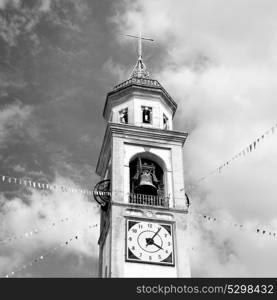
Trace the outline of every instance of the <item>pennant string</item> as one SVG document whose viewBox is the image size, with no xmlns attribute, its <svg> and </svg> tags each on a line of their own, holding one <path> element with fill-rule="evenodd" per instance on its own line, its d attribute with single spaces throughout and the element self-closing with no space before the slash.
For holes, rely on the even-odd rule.
<svg viewBox="0 0 277 300">
<path fill-rule="evenodd" d="M 249 230 L 247 226 L 243 224 L 234 223 L 223 219 L 219 219 L 215 217 L 209 216 L 205 214 L 189 212 L 189 214 L 195 216 L 199 218 L 199 220 L 206 220 L 210 222 L 219 222 L 227 224 L 240 229 L 244 229 Z M 263 229 L 258 228 L 258 226 L 256 226 L 256 227 L 254 230 L 255 233 L 261 233 L 264 235 L 270 235 L 271 237 L 275 237 L 277 236 L 277 232 L 275 231 L 271 231 Z M 252 228 L 251 231 L 253 231 Z"/>
<path fill-rule="evenodd" d="M 0 240 L 0 245 L 3 244 L 5 244 L 17 241 L 17 240 L 21 240 L 26 238 L 29 239 L 40 233 L 45 232 L 45 231 L 50 229 L 51 228 L 56 227 L 61 224 L 66 224 L 64 223 L 71 221 L 69 220 L 73 220 L 74 217 L 81 217 L 85 215 L 83 214 L 89 213 L 89 209 L 86 210 L 81 212 L 70 217 L 64 217 L 55 221 L 50 221 L 48 225 L 46 225 L 43 227 L 38 227 L 30 230 L 19 235 L 11 235 L 8 237 L 4 239 Z"/>
<path fill-rule="evenodd" d="M 253 152 L 256 148 L 257 150 L 257 144 L 266 137 L 264 136 L 267 135 L 271 132 L 273 134 L 275 133 L 277 125 L 277 122 L 275 125 L 268 130 L 258 138 L 254 140 L 251 144 L 241 151 L 234 156 L 233 155 L 232 159 L 227 161 L 209 173 L 205 176 L 203 176 L 196 180 L 196 185 L 195 183 L 194 188 L 202 181 L 206 180 L 209 177 L 213 175 L 218 173 L 221 174 L 223 169 L 227 166 L 230 166 L 232 161 L 236 160 L 241 157 L 247 155 L 247 153 Z M 184 188 L 183 188 L 179 191 L 184 190 Z"/>
<path fill-rule="evenodd" d="M 91 196 L 93 195 L 93 190 L 85 189 L 79 189 L 68 186 L 62 185 L 53 184 L 38 182 L 32 180 L 21 178 L 13 177 L 6 175 L 0 175 L 0 182 L 8 184 L 15 184 L 20 185 L 24 187 L 34 188 L 35 189 L 42 190 L 46 190 L 50 191 L 59 190 L 63 192 L 76 193 Z"/>
<path fill-rule="evenodd" d="M 30 267 L 36 263 L 44 260 L 49 256 L 67 246 L 74 241 L 79 240 L 79 237 L 81 233 L 82 233 L 88 228 L 90 229 L 95 228 L 99 225 L 97 224 L 93 224 L 95 225 L 90 225 L 85 227 L 83 230 L 76 233 L 69 239 L 61 243 L 57 246 L 56 246 L 49 251 L 42 255 L 40 255 L 32 260 L 28 263 L 21 266 L 7 274 L 4 276 L 7 278 L 11 277 L 29 267 Z"/>
</svg>

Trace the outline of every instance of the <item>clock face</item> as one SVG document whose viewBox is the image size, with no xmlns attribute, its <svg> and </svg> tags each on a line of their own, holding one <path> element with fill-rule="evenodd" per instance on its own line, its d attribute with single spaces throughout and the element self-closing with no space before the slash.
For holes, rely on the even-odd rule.
<svg viewBox="0 0 277 300">
<path fill-rule="evenodd" d="M 172 224 L 167 224 L 155 222 L 141 221 L 127 220 L 126 243 L 126 247 L 127 255 L 126 257 L 127 261 L 140 262 L 144 262 L 156 264 L 174 265 L 174 258 L 173 231 Z"/>
</svg>

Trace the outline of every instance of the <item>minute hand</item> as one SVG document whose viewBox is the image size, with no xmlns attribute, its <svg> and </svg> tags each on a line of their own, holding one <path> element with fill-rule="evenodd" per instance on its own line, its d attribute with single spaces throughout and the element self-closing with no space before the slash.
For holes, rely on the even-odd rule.
<svg viewBox="0 0 277 300">
<path fill-rule="evenodd" d="M 158 234 L 161 229 L 161 226 L 157 231 L 152 238 L 152 241 L 157 234 Z"/>
</svg>

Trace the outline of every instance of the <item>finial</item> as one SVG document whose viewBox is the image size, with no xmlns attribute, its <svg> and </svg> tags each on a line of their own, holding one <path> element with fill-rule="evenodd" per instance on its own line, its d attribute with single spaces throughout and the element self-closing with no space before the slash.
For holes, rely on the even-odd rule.
<svg viewBox="0 0 277 300">
<path fill-rule="evenodd" d="M 153 39 L 149 38 L 142 37 L 140 31 L 139 36 L 136 36 L 127 34 L 126 36 L 139 39 L 138 40 L 138 59 L 134 68 L 131 74 L 131 78 L 135 77 L 140 78 L 149 78 L 149 73 L 146 69 L 146 65 L 144 63 L 142 59 L 142 40 L 153 41 L 154 41 Z"/>
</svg>

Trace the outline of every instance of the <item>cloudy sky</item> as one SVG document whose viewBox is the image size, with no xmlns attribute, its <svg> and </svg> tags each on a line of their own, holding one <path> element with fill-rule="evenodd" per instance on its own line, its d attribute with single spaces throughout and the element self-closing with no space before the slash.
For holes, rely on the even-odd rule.
<svg viewBox="0 0 277 300">
<path fill-rule="evenodd" d="M 219 174 L 214 174 L 195 187 L 197 180 L 230 159 L 276 123 L 277 99 L 277 2 L 272 0 L 235 0 L 231 1 L 211 0 L 174 0 L 174 6 L 170 0 L 124 1 L 52 0 L 0 0 L 0 175 L 29 178 L 39 181 L 91 189 L 98 180 L 94 173 L 106 124 L 101 116 L 106 94 L 115 85 L 128 78 L 136 59 L 136 43 L 123 34 L 137 34 L 142 27 L 144 36 L 154 38 L 155 42 L 144 46 L 144 60 L 153 77 L 163 85 L 179 105 L 175 118 L 175 129 L 190 133 L 184 149 L 186 185 L 193 184 L 195 189 L 187 190 L 192 203 L 191 211 L 215 216 L 219 221 L 207 223 L 191 214 L 190 221 L 191 239 L 187 242 L 190 249 L 192 277 L 277 277 L 277 237 L 255 233 L 256 227 L 277 233 L 277 193 L 276 188 L 277 162 L 276 155 L 277 145 L 276 134 L 270 134 L 249 154 L 234 161 Z M 34 189 L 25 190 L 21 186 L 0 183 L 0 240 L 23 235 L 23 238 L 0 244 L 0 276 L 4 276 L 45 254 L 51 253 L 44 259 L 25 268 L 13 275 L 21 277 L 68 276 L 97 276 L 98 227 L 88 228 L 99 221 L 98 209 L 91 197 L 57 191 L 45 193 Z M 79 236 L 68 245 L 59 248 L 60 244 L 75 236 Z M 24 236 L 35 228 L 44 229 L 30 236 Z M 233 228 L 235 223 L 244 224 L 243 229 Z"/>
</svg>

